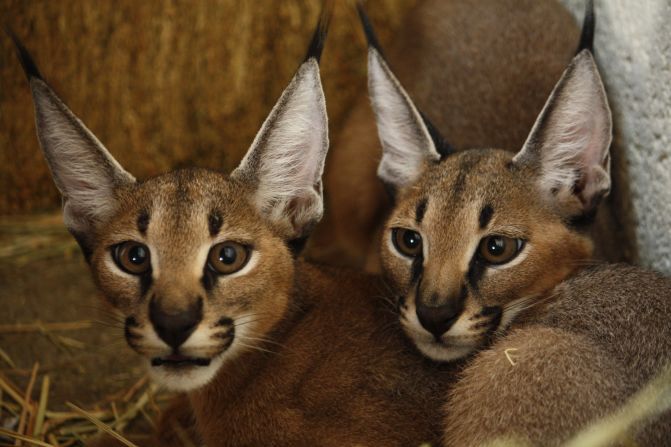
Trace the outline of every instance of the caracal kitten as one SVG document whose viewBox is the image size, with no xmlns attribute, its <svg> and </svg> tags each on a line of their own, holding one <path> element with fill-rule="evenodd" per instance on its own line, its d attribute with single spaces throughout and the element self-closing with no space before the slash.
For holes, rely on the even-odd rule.
<svg viewBox="0 0 671 447">
<path fill-rule="evenodd" d="M 405 332 L 420 352 L 435 361 L 452 362 L 471 357 L 444 408 L 445 446 L 477 446 L 505 436 L 540 446 L 558 445 L 587 424 L 612 412 L 670 363 L 671 348 L 671 280 L 637 267 L 591 263 L 593 244 L 587 232 L 598 205 L 610 188 L 611 112 L 591 49 L 595 17 L 589 4 L 579 51 L 565 70 L 517 155 L 500 149 L 473 149 L 454 153 L 411 100 L 386 63 L 363 9 L 362 17 L 369 40 L 369 89 L 383 151 L 377 175 L 395 192 L 395 205 L 382 233 L 381 256 L 384 272 L 396 292 L 399 317 Z M 671 426 L 668 420 L 634 427 L 631 434 L 641 445 L 671 445 Z"/>
<path fill-rule="evenodd" d="M 381 297 L 387 293 L 378 280 L 355 272 L 319 267 L 296 259 L 296 254 L 323 212 L 321 177 L 328 146 L 327 117 L 318 64 L 326 33 L 326 20 L 321 21 L 305 59 L 259 131 L 244 159 L 230 175 L 205 169 L 182 169 L 144 180 L 135 180 L 71 111 L 45 81 L 24 46 L 15 38 L 18 54 L 29 81 L 35 107 L 38 138 L 54 180 L 63 197 L 65 224 L 81 247 L 103 299 L 124 317 L 126 343 L 144 358 L 155 381 L 188 396 L 172 407 L 159 429 L 157 445 L 181 445 L 170 428 L 171 418 L 180 421 L 206 446 L 344 446 L 348 445 L 405 446 L 437 441 L 440 435 L 441 391 L 451 379 L 450 367 L 440 368 L 410 349 L 388 304 Z"/>
</svg>

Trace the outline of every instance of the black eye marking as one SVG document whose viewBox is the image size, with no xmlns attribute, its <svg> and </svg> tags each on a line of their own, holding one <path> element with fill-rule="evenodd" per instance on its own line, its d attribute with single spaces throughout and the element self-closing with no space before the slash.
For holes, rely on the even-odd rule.
<svg viewBox="0 0 671 447">
<path fill-rule="evenodd" d="M 148 211 L 144 210 L 142 210 L 138 216 L 136 222 L 138 230 L 142 235 L 146 235 L 147 230 L 148 228 L 150 217 Z"/>
<path fill-rule="evenodd" d="M 468 271 L 466 275 L 466 278 L 471 287 L 474 291 L 478 291 L 478 284 L 482 277 L 486 269 L 486 265 L 481 261 L 477 255 L 474 255 L 471 260 Z"/>
<path fill-rule="evenodd" d="M 152 277 L 152 273 L 151 268 L 149 271 L 145 273 L 140 276 L 140 281 L 141 297 L 144 298 L 147 294 L 151 287 L 153 281 Z"/>
<path fill-rule="evenodd" d="M 208 219 L 208 224 L 209 232 L 212 237 L 216 236 L 219 232 L 223 223 L 223 219 L 218 211 L 214 211 L 209 214 Z"/>
<path fill-rule="evenodd" d="M 216 283 L 217 279 L 217 275 L 210 269 L 206 266 L 203 271 L 203 275 L 201 280 L 204 287 L 206 291 L 211 292 L 214 287 Z"/>
<path fill-rule="evenodd" d="M 411 283 L 418 283 L 422 275 L 423 271 L 423 256 L 420 252 L 420 254 L 416 256 L 413 260 L 411 267 Z"/>
<path fill-rule="evenodd" d="M 423 199 L 417 204 L 415 212 L 415 220 L 419 225 L 422 221 L 426 212 L 428 201 L 428 199 Z"/>
<path fill-rule="evenodd" d="M 479 221 L 480 229 L 484 229 L 489 223 L 490 222 L 494 212 L 493 208 L 488 204 L 486 204 L 482 209 L 479 217 Z"/>
</svg>

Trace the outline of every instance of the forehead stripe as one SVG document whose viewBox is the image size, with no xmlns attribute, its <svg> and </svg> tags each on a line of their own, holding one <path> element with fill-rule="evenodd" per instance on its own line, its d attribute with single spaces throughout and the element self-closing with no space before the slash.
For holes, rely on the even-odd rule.
<svg viewBox="0 0 671 447">
<path fill-rule="evenodd" d="M 146 234 L 149 223 L 150 217 L 149 213 L 145 210 L 142 210 L 138 216 L 136 222 L 137 227 L 139 232 L 144 235 Z"/>
<path fill-rule="evenodd" d="M 489 223 L 490 222 L 494 212 L 493 208 L 488 204 L 486 204 L 482 209 L 479 218 L 479 224 L 481 229 L 484 229 Z"/>
<path fill-rule="evenodd" d="M 415 220 L 419 225 L 422 221 L 426 212 L 428 199 L 423 199 L 417 204 L 415 212 Z"/>
<path fill-rule="evenodd" d="M 216 236 L 219 232 L 223 223 L 223 220 L 219 212 L 214 211 L 209 214 L 208 219 L 208 224 L 209 232 L 212 237 Z"/>
</svg>

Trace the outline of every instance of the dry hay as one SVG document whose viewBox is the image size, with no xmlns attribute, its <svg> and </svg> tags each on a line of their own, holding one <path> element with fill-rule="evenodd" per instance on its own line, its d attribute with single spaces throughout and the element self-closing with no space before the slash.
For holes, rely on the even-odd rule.
<svg viewBox="0 0 671 447">
<path fill-rule="evenodd" d="M 49 409 L 49 394 L 51 378 L 57 379 L 57 374 L 45 374 L 38 378 L 39 364 L 35 362 L 27 387 L 21 390 L 4 375 L 0 372 L 0 441 L 5 445 L 19 445 L 20 440 L 29 445 L 60 447 L 85 445 L 87 439 L 105 432 L 129 447 L 140 445 L 147 440 L 161 412 L 161 408 L 171 396 L 165 393 L 158 393 L 155 386 L 150 384 L 146 375 L 125 391 L 108 397 L 86 410 L 68 402 L 69 411 L 54 411 Z M 11 359 L 5 357 L 4 360 L 11 363 Z"/>
</svg>

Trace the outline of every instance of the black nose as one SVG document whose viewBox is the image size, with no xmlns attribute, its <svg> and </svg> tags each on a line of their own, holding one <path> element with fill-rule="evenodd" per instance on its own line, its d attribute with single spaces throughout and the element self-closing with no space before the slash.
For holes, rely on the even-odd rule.
<svg viewBox="0 0 671 447">
<path fill-rule="evenodd" d="M 168 312 L 163 309 L 159 301 L 154 298 L 151 299 L 149 313 L 149 317 L 159 337 L 170 346 L 176 350 L 182 343 L 184 343 L 195 329 L 202 319 L 202 298 L 199 298 L 185 309 L 174 312 Z"/>
<path fill-rule="evenodd" d="M 456 301 L 450 301 L 446 304 L 438 306 L 427 306 L 419 302 L 416 307 L 416 313 L 420 323 L 423 327 L 437 338 L 443 335 L 457 320 L 463 309 L 461 303 Z"/>
</svg>

